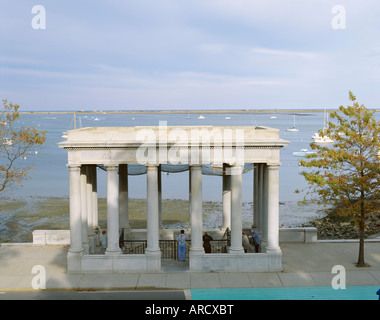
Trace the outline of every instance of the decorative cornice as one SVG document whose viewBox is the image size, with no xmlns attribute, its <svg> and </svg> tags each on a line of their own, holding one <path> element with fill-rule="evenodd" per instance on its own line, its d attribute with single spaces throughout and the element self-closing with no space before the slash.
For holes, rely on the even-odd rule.
<svg viewBox="0 0 380 320">
<path fill-rule="evenodd" d="M 192 150 L 197 149 L 201 150 L 214 149 L 276 149 L 280 149 L 284 146 L 280 145 L 276 145 L 254 146 L 179 146 L 175 145 L 169 146 L 169 145 L 164 147 L 156 146 L 143 146 L 145 148 L 150 148 L 160 150 L 164 148 L 171 149 L 169 148 L 174 147 L 180 149 L 185 149 Z M 81 150 L 79 151 L 98 150 L 136 150 L 142 146 L 135 146 L 131 147 L 125 146 L 126 147 L 114 146 L 95 146 L 91 147 L 85 146 L 72 146 L 68 147 L 64 147 L 65 150 L 70 151 L 74 151 Z"/>
</svg>

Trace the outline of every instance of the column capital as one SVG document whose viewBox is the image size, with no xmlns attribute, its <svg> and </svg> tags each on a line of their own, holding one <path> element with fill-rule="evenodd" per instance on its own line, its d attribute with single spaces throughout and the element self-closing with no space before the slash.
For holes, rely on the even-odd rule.
<svg viewBox="0 0 380 320">
<path fill-rule="evenodd" d="M 281 164 L 282 163 L 267 163 L 267 169 L 270 170 L 274 170 L 279 169 L 279 168 Z"/>
<path fill-rule="evenodd" d="M 107 171 L 113 171 L 118 170 L 118 164 L 106 164 L 108 165 L 103 165 L 105 166 Z"/>
<path fill-rule="evenodd" d="M 190 170 L 191 168 L 196 169 L 202 169 L 202 164 L 189 164 L 189 166 Z"/>
<path fill-rule="evenodd" d="M 234 176 L 235 175 L 239 175 L 243 173 L 243 165 L 239 165 L 240 164 L 236 165 L 232 165 L 228 167 L 225 168 L 225 174 L 228 175 Z"/>
<path fill-rule="evenodd" d="M 159 166 L 159 164 L 157 163 L 151 164 L 153 163 L 147 163 L 149 164 L 145 164 L 145 167 L 148 169 L 152 169 L 160 167 Z"/>
<path fill-rule="evenodd" d="M 66 164 L 67 167 L 71 170 L 80 170 L 81 166 L 81 164 Z"/>
</svg>

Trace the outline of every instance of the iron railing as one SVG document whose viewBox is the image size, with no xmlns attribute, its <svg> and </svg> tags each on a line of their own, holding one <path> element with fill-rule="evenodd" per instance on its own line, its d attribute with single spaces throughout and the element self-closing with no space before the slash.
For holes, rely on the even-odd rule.
<svg viewBox="0 0 380 320">
<path fill-rule="evenodd" d="M 178 256 L 178 242 L 175 240 L 159 240 L 159 246 L 161 250 L 161 255 L 162 259 L 170 259 L 177 260 Z M 144 254 L 147 246 L 147 240 L 126 240 L 120 241 L 123 245 L 121 246 L 124 254 Z M 227 253 L 228 239 L 222 239 L 220 240 L 213 240 L 210 242 L 211 246 L 211 253 Z M 186 244 L 185 260 L 189 258 L 189 252 L 191 245 L 191 241 L 187 239 Z"/>
</svg>

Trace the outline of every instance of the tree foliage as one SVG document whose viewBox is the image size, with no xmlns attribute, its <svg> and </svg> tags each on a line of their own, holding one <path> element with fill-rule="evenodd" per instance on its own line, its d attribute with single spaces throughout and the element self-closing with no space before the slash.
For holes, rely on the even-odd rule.
<svg viewBox="0 0 380 320">
<path fill-rule="evenodd" d="M 321 136 L 326 135 L 334 141 L 333 145 L 312 143 L 311 147 L 315 153 L 308 156 L 299 164 L 307 169 L 302 173 L 309 185 L 309 191 L 304 200 L 310 195 L 317 198 L 320 203 L 331 204 L 336 208 L 339 215 L 353 217 L 359 230 L 360 237 L 359 256 L 357 266 L 365 266 L 364 255 L 365 221 L 369 213 L 371 213 L 378 204 L 380 192 L 380 159 L 379 155 L 380 145 L 380 123 L 375 120 L 374 112 L 356 102 L 356 98 L 350 90 L 349 97 L 354 105 L 345 107 L 340 106 L 339 112 L 332 112 L 330 116 L 331 120 L 326 129 L 319 132 Z"/>
<path fill-rule="evenodd" d="M 28 177 L 31 166 L 25 166 L 21 160 L 25 157 L 27 153 L 31 151 L 35 148 L 42 145 L 46 139 L 46 132 L 39 130 L 29 126 L 22 126 L 19 121 L 20 115 L 19 110 L 19 105 L 10 103 L 6 100 L 2 100 L 2 108 L 0 112 L 0 192 L 5 190 L 7 186 L 13 183 L 19 183 Z"/>
</svg>

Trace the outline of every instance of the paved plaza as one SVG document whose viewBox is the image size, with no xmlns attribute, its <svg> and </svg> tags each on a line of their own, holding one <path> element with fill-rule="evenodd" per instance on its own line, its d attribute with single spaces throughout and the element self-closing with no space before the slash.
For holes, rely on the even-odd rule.
<svg viewBox="0 0 380 320">
<path fill-rule="evenodd" d="M 238 273 L 218 272 L 205 273 L 188 271 L 188 264 L 174 261 L 168 262 L 163 262 L 163 272 L 157 273 L 86 274 L 67 275 L 67 258 L 68 246 L 38 246 L 30 244 L 0 244 L 0 291 L 19 290 L 34 290 L 32 284 L 34 277 L 41 275 L 41 269 L 37 269 L 32 273 L 34 266 L 42 266 L 46 275 L 46 289 L 72 289 L 76 290 L 81 289 L 180 289 L 187 290 L 191 289 L 246 288 L 278 288 L 301 287 L 331 287 L 332 280 L 337 274 L 332 273 L 333 266 L 338 265 L 343 266 L 346 273 L 346 286 L 380 286 L 380 242 L 366 242 L 365 247 L 365 258 L 370 267 L 362 268 L 355 267 L 358 251 L 358 242 L 321 242 L 310 244 L 300 244 L 282 243 L 281 247 L 283 255 L 283 272 L 262 273 L 246 272 Z"/>
</svg>

